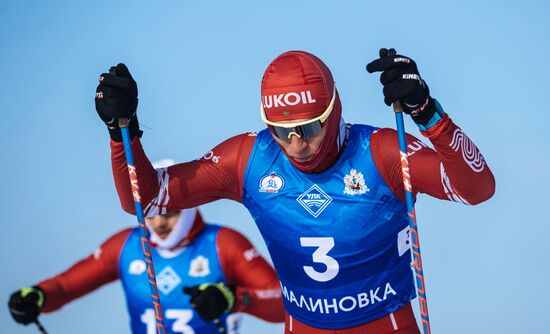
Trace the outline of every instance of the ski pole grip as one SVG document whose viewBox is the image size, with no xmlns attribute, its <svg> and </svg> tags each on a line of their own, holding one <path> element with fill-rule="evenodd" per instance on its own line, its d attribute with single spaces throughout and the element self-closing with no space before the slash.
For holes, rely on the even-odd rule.
<svg viewBox="0 0 550 334">
<path fill-rule="evenodd" d="M 393 102 L 393 111 L 396 112 L 402 112 L 403 110 L 403 108 L 401 102 L 399 100 L 395 100 L 397 101 Z"/>
<path fill-rule="evenodd" d="M 119 120 L 118 118 L 118 123 L 120 128 L 127 127 L 129 123 L 129 119 L 124 118 L 120 118 Z"/>
</svg>

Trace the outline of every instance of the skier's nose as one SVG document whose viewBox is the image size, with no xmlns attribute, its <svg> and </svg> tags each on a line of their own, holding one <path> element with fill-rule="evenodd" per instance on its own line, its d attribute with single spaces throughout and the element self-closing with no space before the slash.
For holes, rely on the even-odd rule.
<svg viewBox="0 0 550 334">
<path fill-rule="evenodd" d="M 291 134 L 290 142 L 289 144 L 289 148 L 292 153 L 300 154 L 301 153 L 306 149 L 308 145 L 307 141 L 305 141 L 296 135 L 295 134 Z"/>
<path fill-rule="evenodd" d="M 157 227 L 161 227 L 160 228 L 167 226 L 165 225 L 168 225 L 168 219 L 165 217 L 161 215 L 160 215 L 156 217 L 156 218 Z"/>
</svg>

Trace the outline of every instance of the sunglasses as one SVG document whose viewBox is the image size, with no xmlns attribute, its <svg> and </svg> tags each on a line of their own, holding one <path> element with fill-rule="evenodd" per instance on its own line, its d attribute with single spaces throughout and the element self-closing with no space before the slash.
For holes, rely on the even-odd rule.
<svg viewBox="0 0 550 334">
<path fill-rule="evenodd" d="M 273 134 L 278 138 L 284 140 L 289 140 L 293 134 L 294 135 L 304 140 L 310 139 L 316 136 L 321 130 L 325 122 L 332 112 L 335 100 L 335 87 L 334 85 L 333 96 L 326 110 L 319 116 L 309 120 L 285 123 L 277 122 L 272 122 L 267 119 L 263 104 L 261 104 L 261 116 L 262 120 L 270 129 Z"/>
</svg>

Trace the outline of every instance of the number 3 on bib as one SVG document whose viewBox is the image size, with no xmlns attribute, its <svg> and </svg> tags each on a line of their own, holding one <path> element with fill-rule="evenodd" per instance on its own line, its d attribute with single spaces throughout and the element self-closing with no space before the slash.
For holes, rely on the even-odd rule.
<svg viewBox="0 0 550 334">
<path fill-rule="evenodd" d="M 339 263 L 334 259 L 326 254 L 335 246 L 334 237 L 300 237 L 300 243 L 302 247 L 317 247 L 317 249 L 312 255 L 313 262 L 322 264 L 326 266 L 326 270 L 323 272 L 318 272 L 311 266 L 303 266 L 305 273 L 314 280 L 321 282 L 326 282 L 336 277 L 339 271 Z"/>
</svg>

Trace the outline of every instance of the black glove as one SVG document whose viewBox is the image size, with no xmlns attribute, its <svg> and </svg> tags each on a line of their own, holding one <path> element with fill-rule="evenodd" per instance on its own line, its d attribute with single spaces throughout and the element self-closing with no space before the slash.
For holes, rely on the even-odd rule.
<svg viewBox="0 0 550 334">
<path fill-rule="evenodd" d="M 401 102 L 405 113 L 410 114 L 415 122 L 420 125 L 425 126 L 433 119 L 436 112 L 436 106 L 434 101 L 430 96 L 428 87 L 424 81 L 420 76 L 415 62 L 411 59 L 402 55 L 397 55 L 395 49 L 389 49 L 382 48 L 379 52 L 380 58 L 375 60 L 368 64 L 366 68 L 369 73 L 378 72 L 382 72 L 380 79 L 383 86 L 384 102 L 389 106 L 398 99 Z"/>
<path fill-rule="evenodd" d="M 36 321 L 44 303 L 44 293 L 39 287 L 26 287 L 14 292 L 9 299 L 8 305 L 11 315 L 16 322 L 27 325 Z"/>
<path fill-rule="evenodd" d="M 128 69 L 124 64 L 120 63 L 115 67 L 111 67 L 108 73 L 102 73 L 99 80 L 100 82 L 96 89 L 95 104 L 98 115 L 107 126 L 111 137 L 114 141 L 121 142 L 122 138 L 117 120 L 123 118 L 131 120 L 128 126 L 131 137 L 138 135 L 141 137 L 142 131 L 140 131 L 136 113 L 138 102 L 138 91 L 136 82 L 132 77 Z"/>
<path fill-rule="evenodd" d="M 229 287 L 222 283 L 218 283 L 214 284 L 204 284 L 191 287 L 183 287 L 183 293 L 187 294 L 191 296 L 191 304 L 195 310 L 204 321 L 210 322 L 218 318 L 223 314 L 233 308 L 235 301 L 234 294 Z"/>
</svg>

